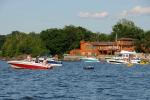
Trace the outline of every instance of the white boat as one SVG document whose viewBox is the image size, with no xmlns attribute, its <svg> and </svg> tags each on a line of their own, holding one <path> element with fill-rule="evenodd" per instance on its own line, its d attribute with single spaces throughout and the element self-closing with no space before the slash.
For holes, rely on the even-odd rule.
<svg viewBox="0 0 150 100">
<path fill-rule="evenodd" d="M 54 58 L 47 58 L 47 62 L 53 66 L 62 66 L 62 61 L 55 60 Z M 43 62 L 44 58 L 45 57 L 39 57 L 38 60 L 39 58 L 39 62 Z M 35 60 L 37 58 L 32 59 Z"/>
<path fill-rule="evenodd" d="M 140 64 L 141 60 L 142 59 L 137 58 L 136 59 L 132 59 L 129 61 L 133 64 Z"/>
<path fill-rule="evenodd" d="M 21 69 L 37 69 L 35 70 L 44 69 L 48 69 L 53 68 L 50 64 L 36 63 L 32 61 L 31 62 L 27 61 L 9 61 L 7 62 L 12 68 Z"/>
<path fill-rule="evenodd" d="M 91 57 L 84 57 L 79 59 L 83 60 L 81 61 L 88 62 L 100 62 L 97 58 Z"/>
<path fill-rule="evenodd" d="M 111 58 L 106 60 L 107 63 L 116 64 L 124 64 L 129 63 L 121 58 L 116 57 L 118 58 L 114 57 L 113 57 Z"/>
<path fill-rule="evenodd" d="M 130 63 L 135 64 L 139 64 L 141 60 L 139 60 L 141 59 L 137 57 L 136 52 L 122 51 L 119 53 L 120 54 L 116 56 L 109 59 L 106 59 L 107 64 L 108 63 L 117 64 L 126 64 Z"/>
</svg>

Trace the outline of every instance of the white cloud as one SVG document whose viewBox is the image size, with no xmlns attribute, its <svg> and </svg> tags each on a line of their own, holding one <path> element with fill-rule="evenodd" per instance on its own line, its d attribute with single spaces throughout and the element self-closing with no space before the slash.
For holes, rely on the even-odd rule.
<svg viewBox="0 0 150 100">
<path fill-rule="evenodd" d="M 122 16 L 133 15 L 137 15 L 150 14 L 150 7 L 145 7 L 137 6 L 129 10 L 124 10 L 121 14 Z"/>
<path fill-rule="evenodd" d="M 103 18 L 108 16 L 108 12 L 104 11 L 102 12 L 93 12 L 95 13 L 89 12 L 80 12 L 78 15 L 79 17 L 84 18 L 95 18 L 93 19 Z"/>
</svg>

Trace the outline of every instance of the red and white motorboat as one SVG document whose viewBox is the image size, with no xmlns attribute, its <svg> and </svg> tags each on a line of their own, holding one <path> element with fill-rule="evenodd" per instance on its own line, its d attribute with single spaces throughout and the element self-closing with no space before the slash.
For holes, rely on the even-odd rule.
<svg viewBox="0 0 150 100">
<path fill-rule="evenodd" d="M 32 62 L 26 61 L 9 61 L 6 63 L 11 64 L 9 65 L 13 68 L 22 69 L 50 69 L 53 67 L 49 64 L 44 65 L 43 63 L 37 63 L 30 61 Z"/>
</svg>

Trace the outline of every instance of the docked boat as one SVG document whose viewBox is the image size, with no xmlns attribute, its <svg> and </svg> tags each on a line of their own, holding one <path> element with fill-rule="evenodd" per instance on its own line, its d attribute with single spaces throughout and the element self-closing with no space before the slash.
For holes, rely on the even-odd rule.
<svg viewBox="0 0 150 100">
<path fill-rule="evenodd" d="M 31 62 L 27 61 L 9 61 L 7 62 L 12 68 L 21 69 L 49 69 L 53 68 L 50 64 L 46 64 L 46 65 L 42 63 L 36 63 L 32 61 Z"/>
<path fill-rule="evenodd" d="M 106 61 L 107 63 L 114 64 L 127 64 L 128 62 L 122 59 L 118 59 L 114 57 L 115 58 L 107 59 Z"/>
<path fill-rule="evenodd" d="M 84 57 L 80 59 L 83 61 L 86 62 L 100 62 L 97 58 L 91 57 Z"/>
<path fill-rule="evenodd" d="M 129 64 L 127 63 L 136 64 L 140 64 L 141 59 L 137 57 L 136 52 L 122 51 L 119 53 L 120 54 L 116 56 L 109 59 L 106 59 L 107 64 L 108 63 L 115 64 Z"/>
</svg>

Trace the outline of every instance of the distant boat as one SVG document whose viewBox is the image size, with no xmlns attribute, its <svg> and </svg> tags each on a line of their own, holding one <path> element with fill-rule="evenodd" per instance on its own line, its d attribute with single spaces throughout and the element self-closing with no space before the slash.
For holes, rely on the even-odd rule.
<svg viewBox="0 0 150 100">
<path fill-rule="evenodd" d="M 84 67 L 83 68 L 83 69 L 90 70 L 90 69 L 94 69 L 94 66 L 86 66 Z"/>
<path fill-rule="evenodd" d="M 121 51 L 118 56 L 117 56 L 107 59 L 106 60 L 107 63 L 116 64 L 129 64 L 127 63 L 136 64 L 140 64 L 141 59 L 137 57 L 136 52 L 122 51 Z"/>
<path fill-rule="evenodd" d="M 97 58 L 91 57 L 84 57 L 80 59 L 83 61 L 86 62 L 100 62 Z"/>
<path fill-rule="evenodd" d="M 128 63 L 128 62 L 122 59 L 118 59 L 114 57 L 115 58 L 107 59 L 106 61 L 107 63 L 114 64 L 124 64 Z"/>
<path fill-rule="evenodd" d="M 10 61 L 6 62 L 13 68 L 20 69 L 49 69 L 54 68 L 49 64 L 44 65 L 41 63 L 36 63 L 32 61 L 31 62 L 25 61 Z"/>
</svg>

